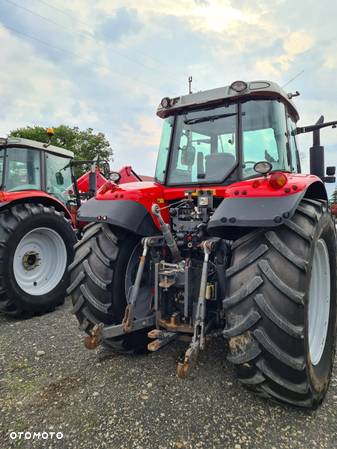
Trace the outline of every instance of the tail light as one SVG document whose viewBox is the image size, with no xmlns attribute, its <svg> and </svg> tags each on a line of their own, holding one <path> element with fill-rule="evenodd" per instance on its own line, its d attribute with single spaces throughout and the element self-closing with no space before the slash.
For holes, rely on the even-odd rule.
<svg viewBox="0 0 337 449">
<path fill-rule="evenodd" d="M 271 174 L 269 180 L 269 185 L 274 189 L 279 189 L 283 187 L 287 182 L 287 177 L 284 173 L 280 172 L 275 172 Z"/>
</svg>

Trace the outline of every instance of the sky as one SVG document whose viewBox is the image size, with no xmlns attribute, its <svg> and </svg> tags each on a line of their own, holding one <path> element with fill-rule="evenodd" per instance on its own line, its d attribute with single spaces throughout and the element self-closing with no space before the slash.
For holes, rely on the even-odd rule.
<svg viewBox="0 0 337 449">
<path fill-rule="evenodd" d="M 162 122 L 156 115 L 156 109 L 162 97 L 178 96 L 188 92 L 188 75 L 193 77 L 192 91 L 204 90 L 227 85 L 238 79 L 247 80 L 269 79 L 277 82 L 290 92 L 300 91 L 301 95 L 295 99 L 301 117 L 299 125 L 313 124 L 323 113 L 326 121 L 337 120 L 337 75 L 336 28 L 337 3 L 326 0 L 291 0 L 94 0 L 0 0 L 0 98 L 0 136 L 4 136 L 17 127 L 40 125 L 46 127 L 65 124 L 83 129 L 90 127 L 107 135 L 114 152 L 113 168 L 117 169 L 123 165 L 132 165 L 137 173 L 153 175 Z M 337 165 L 337 130 L 329 129 L 322 131 L 322 141 L 326 147 L 326 165 Z M 310 140 L 309 136 L 298 136 L 303 170 L 308 171 Z"/>
</svg>

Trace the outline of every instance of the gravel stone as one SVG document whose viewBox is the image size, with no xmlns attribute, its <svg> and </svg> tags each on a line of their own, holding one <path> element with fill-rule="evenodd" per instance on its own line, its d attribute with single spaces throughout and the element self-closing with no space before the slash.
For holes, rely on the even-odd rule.
<svg viewBox="0 0 337 449">
<path fill-rule="evenodd" d="M 280 449 L 337 449 L 337 371 L 335 367 L 330 388 L 326 399 L 320 408 L 312 412 L 280 405 L 258 398 L 240 386 L 233 373 L 233 368 L 226 360 L 225 344 L 221 338 L 210 343 L 188 379 L 182 380 L 176 377 L 175 362 L 187 345 L 178 341 L 150 355 L 119 355 L 99 361 L 99 349 L 91 351 L 85 349 L 83 342 L 84 334 L 79 330 L 77 321 L 71 313 L 71 304 L 67 303 L 52 313 L 19 322 L 0 315 L 0 449 L 22 448 L 27 449 L 172 449 Z M 10 440 L 10 432 L 63 432 L 62 440 Z M 46 356 L 35 361 L 39 351 L 43 351 Z"/>
</svg>

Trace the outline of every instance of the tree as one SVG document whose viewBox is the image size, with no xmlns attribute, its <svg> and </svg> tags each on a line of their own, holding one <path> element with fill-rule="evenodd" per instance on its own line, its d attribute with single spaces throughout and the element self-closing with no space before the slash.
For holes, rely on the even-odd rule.
<svg viewBox="0 0 337 449">
<path fill-rule="evenodd" d="M 337 204 L 337 188 L 335 188 L 329 199 L 329 203 L 330 205 L 335 204 Z"/>
<path fill-rule="evenodd" d="M 85 130 L 81 130 L 77 127 L 70 127 L 65 125 L 61 125 L 54 128 L 54 134 L 51 139 L 50 143 L 53 145 L 59 146 L 74 152 L 75 159 L 92 160 L 98 156 L 99 159 L 109 159 L 113 153 L 109 142 L 103 133 L 93 133 L 93 129 L 89 128 Z M 14 130 L 9 133 L 9 136 L 14 137 L 19 137 L 34 140 L 45 143 L 49 142 L 49 137 L 45 128 L 38 126 L 31 127 L 29 126 Z"/>
</svg>

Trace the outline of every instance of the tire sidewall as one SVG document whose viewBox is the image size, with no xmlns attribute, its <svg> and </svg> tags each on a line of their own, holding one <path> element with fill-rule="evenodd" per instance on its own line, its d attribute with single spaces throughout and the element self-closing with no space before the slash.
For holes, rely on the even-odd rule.
<svg viewBox="0 0 337 449">
<path fill-rule="evenodd" d="M 112 286 L 112 301 L 114 314 L 114 318 L 118 321 L 116 324 L 120 324 L 124 316 L 125 311 L 127 303 L 127 300 L 125 288 L 125 277 L 128 264 L 132 254 L 136 247 L 140 241 L 140 237 L 135 235 L 130 234 L 125 236 L 123 240 L 120 240 L 120 247 L 118 257 L 115 264 L 114 271 Z"/>
<path fill-rule="evenodd" d="M 320 218 L 315 230 L 310 251 L 306 289 L 304 300 L 305 308 L 305 320 L 304 324 L 305 328 L 305 345 L 306 367 L 311 390 L 318 406 L 324 397 L 329 385 L 334 358 L 335 350 L 336 328 L 336 296 L 337 292 L 336 287 L 336 235 L 333 221 L 329 213 L 325 212 Z M 329 256 L 330 270 L 330 308 L 329 321 L 325 347 L 320 361 L 315 367 L 311 362 L 309 347 L 309 290 L 314 252 L 319 239 L 323 239 L 327 246 Z"/>
<path fill-rule="evenodd" d="M 43 212 L 36 215 L 30 216 L 19 222 L 17 227 L 10 236 L 7 242 L 6 255 L 6 264 L 4 270 L 5 279 L 7 280 L 7 287 L 25 308 L 30 309 L 36 307 L 40 309 L 58 302 L 63 299 L 69 280 L 69 275 L 66 269 L 60 282 L 54 289 L 46 294 L 37 296 L 31 295 L 22 290 L 15 279 L 13 264 L 15 251 L 22 238 L 29 232 L 40 227 L 45 227 L 57 232 L 62 238 L 65 244 L 67 253 L 67 266 L 71 263 L 74 253 L 73 246 L 76 242 L 75 234 L 70 225 L 63 216 L 48 212 Z"/>
</svg>

